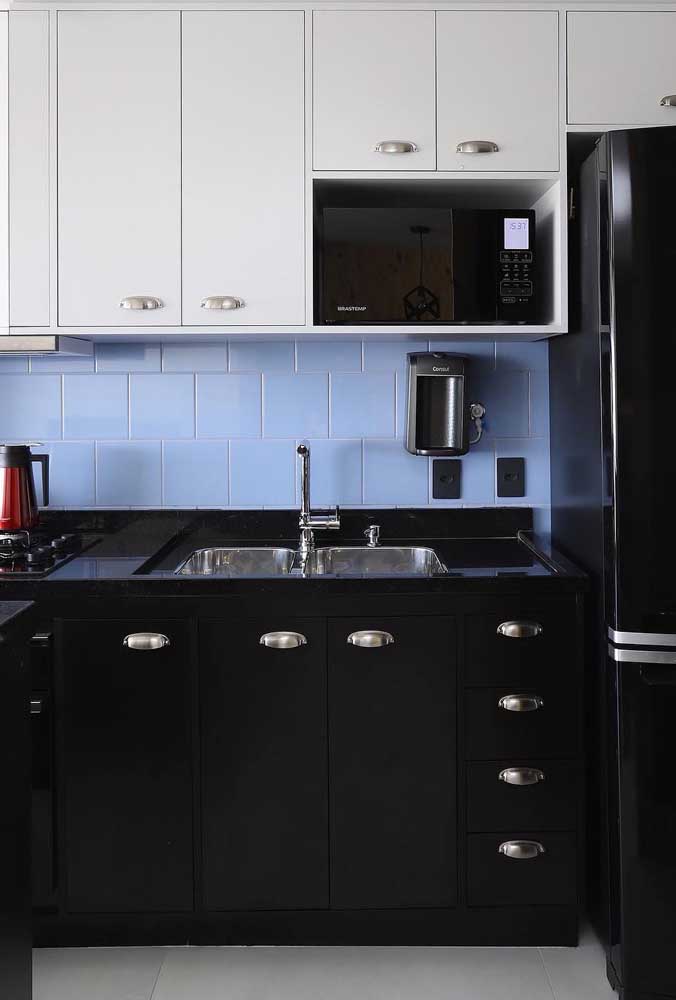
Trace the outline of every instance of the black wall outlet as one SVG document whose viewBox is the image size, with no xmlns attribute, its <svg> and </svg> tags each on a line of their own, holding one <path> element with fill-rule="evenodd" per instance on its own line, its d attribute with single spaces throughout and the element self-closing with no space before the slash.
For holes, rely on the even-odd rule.
<svg viewBox="0 0 676 1000">
<path fill-rule="evenodd" d="M 525 497 L 525 460 L 521 458 L 497 458 L 497 497 Z"/>
<path fill-rule="evenodd" d="M 461 461 L 450 459 L 435 459 L 433 463 L 433 487 L 432 494 L 434 499 L 459 499 L 461 495 Z"/>
</svg>

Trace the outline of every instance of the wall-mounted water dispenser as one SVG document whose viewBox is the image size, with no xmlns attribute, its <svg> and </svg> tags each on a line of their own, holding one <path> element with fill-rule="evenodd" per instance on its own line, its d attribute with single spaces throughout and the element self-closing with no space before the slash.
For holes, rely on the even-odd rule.
<svg viewBox="0 0 676 1000">
<path fill-rule="evenodd" d="M 408 353 L 409 368 L 406 449 L 413 454 L 436 456 L 459 456 L 467 453 L 471 444 L 477 443 L 482 435 L 485 409 L 481 403 L 472 401 L 468 395 L 467 378 L 470 359 L 465 356 L 435 352 L 435 353 Z"/>
</svg>

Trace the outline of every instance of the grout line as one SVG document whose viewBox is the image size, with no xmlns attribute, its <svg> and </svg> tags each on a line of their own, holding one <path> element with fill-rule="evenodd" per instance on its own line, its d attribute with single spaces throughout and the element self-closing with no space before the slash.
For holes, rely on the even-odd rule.
<svg viewBox="0 0 676 1000">
<path fill-rule="evenodd" d="M 166 949 L 162 949 L 162 957 L 160 963 L 148 1000 L 153 1000 L 166 957 Z"/>
<path fill-rule="evenodd" d="M 539 955 L 549 988 L 551 992 L 553 1000 L 557 1000 L 557 996 L 548 970 L 544 956 L 541 948 L 537 948 L 538 955 Z"/>
</svg>

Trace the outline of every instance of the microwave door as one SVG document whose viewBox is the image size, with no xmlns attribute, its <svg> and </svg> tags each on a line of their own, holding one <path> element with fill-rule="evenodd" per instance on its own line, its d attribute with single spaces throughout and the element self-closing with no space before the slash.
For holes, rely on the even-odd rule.
<svg viewBox="0 0 676 1000">
<path fill-rule="evenodd" d="M 497 320 L 497 301 L 495 283 L 495 231 L 496 217 L 492 211 L 451 210 L 450 233 L 452 272 L 453 306 L 451 321 L 461 323 L 489 323 Z"/>
</svg>

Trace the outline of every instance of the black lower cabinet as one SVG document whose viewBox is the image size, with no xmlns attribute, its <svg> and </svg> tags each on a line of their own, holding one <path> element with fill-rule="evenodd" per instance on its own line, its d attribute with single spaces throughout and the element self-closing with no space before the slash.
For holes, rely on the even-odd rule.
<svg viewBox="0 0 676 1000">
<path fill-rule="evenodd" d="M 450 617 L 335 619 L 329 621 L 329 735 L 331 842 L 331 908 L 449 907 L 457 901 L 456 834 L 456 628 Z"/>
<path fill-rule="evenodd" d="M 132 912 L 185 911 L 193 909 L 193 806 L 191 728 L 192 677 L 189 624 L 179 621 L 57 621 L 57 675 L 59 679 L 58 734 L 62 772 L 62 856 L 65 871 L 64 906 L 68 912 Z"/>
<path fill-rule="evenodd" d="M 556 904 L 575 906 L 577 902 L 576 856 L 578 847 L 576 834 L 511 831 L 509 835 L 485 834 L 468 837 L 468 902 L 470 906 L 485 906 L 552 905 Z M 524 842 L 537 851 L 532 857 L 511 857 L 500 851 L 501 845 Z"/>
<path fill-rule="evenodd" d="M 203 905 L 209 910 L 322 909 L 329 905 L 327 750 L 326 717 L 326 624 L 324 619 L 290 619 L 285 616 L 280 620 L 238 619 L 200 622 L 200 665 L 203 856 Z"/>
</svg>

